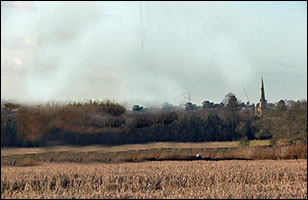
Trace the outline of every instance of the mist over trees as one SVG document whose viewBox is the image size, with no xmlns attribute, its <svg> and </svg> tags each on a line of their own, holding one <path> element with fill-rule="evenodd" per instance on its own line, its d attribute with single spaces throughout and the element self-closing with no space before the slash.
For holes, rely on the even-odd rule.
<svg viewBox="0 0 308 200">
<path fill-rule="evenodd" d="M 270 139 L 273 145 L 281 140 L 291 144 L 300 141 L 307 143 L 307 101 L 280 100 L 276 103 L 269 103 L 262 117 L 256 117 L 254 104 L 240 102 L 233 93 L 228 93 L 220 104 L 204 100 L 200 106 L 188 101 L 184 107 L 175 106 L 167 102 L 163 103 L 160 109 L 145 108 L 141 105 L 135 105 L 128 111 L 120 104 L 109 101 L 99 101 L 91 100 L 87 102 L 76 102 L 67 104 L 23 105 L 11 103 L 1 103 L 1 147 L 26 147 L 56 145 L 91 145 L 95 144 L 110 145 L 156 142 L 193 142 L 216 141 L 231 141 L 238 140 L 244 142 L 254 139 Z"/>
</svg>

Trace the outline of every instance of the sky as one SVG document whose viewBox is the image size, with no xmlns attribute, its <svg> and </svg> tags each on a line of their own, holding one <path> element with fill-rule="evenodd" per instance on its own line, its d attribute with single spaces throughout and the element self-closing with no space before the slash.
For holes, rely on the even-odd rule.
<svg viewBox="0 0 308 200">
<path fill-rule="evenodd" d="M 192 102 L 199 105 L 205 100 L 220 103 L 229 92 L 233 93 L 243 102 L 257 103 L 260 98 L 261 76 L 264 80 L 265 96 L 268 102 L 276 102 L 281 99 L 296 100 L 307 99 L 307 2 L 212 2 L 143 2 L 139 1 L 125 2 L 35 2 L 28 1 L 20 2 L 9 2 L 1 1 L 1 99 L 13 100 L 22 102 L 71 101 L 87 99 L 109 99 L 130 106 L 136 104 L 147 106 L 160 106 L 164 101 L 176 105 L 186 103 L 189 94 Z"/>
</svg>

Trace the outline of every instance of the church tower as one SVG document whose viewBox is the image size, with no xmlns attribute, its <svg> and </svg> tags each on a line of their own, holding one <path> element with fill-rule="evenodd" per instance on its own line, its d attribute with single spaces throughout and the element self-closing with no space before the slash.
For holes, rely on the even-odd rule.
<svg viewBox="0 0 308 200">
<path fill-rule="evenodd" d="M 265 98 L 264 85 L 263 81 L 263 77 L 262 76 L 261 83 L 260 99 L 260 101 L 256 106 L 255 111 L 255 115 L 260 116 L 258 117 L 262 116 L 262 113 L 265 108 L 266 108 L 266 104 L 267 102 Z"/>
</svg>

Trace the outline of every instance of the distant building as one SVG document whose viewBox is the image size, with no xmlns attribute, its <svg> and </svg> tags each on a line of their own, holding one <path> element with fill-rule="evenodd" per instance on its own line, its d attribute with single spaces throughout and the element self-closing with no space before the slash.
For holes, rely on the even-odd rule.
<svg viewBox="0 0 308 200">
<path fill-rule="evenodd" d="M 256 104 L 255 111 L 255 115 L 259 116 L 260 118 L 262 115 L 264 110 L 267 106 L 267 102 L 265 98 L 264 86 L 263 81 L 263 77 L 261 80 L 261 87 L 260 98 L 260 102 Z"/>
</svg>

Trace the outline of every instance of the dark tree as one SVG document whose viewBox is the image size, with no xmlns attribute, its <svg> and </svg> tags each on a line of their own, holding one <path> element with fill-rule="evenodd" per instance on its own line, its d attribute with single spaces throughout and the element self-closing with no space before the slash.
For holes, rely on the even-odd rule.
<svg viewBox="0 0 308 200">
<path fill-rule="evenodd" d="M 282 100 L 280 100 L 277 104 L 277 108 L 280 112 L 283 111 L 287 110 L 287 107 L 284 101 Z"/>
<path fill-rule="evenodd" d="M 203 101 L 202 104 L 202 108 L 205 109 L 214 108 L 214 103 L 209 101 Z"/>
<path fill-rule="evenodd" d="M 143 107 L 138 105 L 134 105 L 133 107 L 132 105 L 132 111 L 135 112 L 139 112 L 143 111 L 144 108 Z"/>
<path fill-rule="evenodd" d="M 197 108 L 196 104 L 192 104 L 191 102 L 187 102 L 185 105 L 185 109 L 188 110 L 197 110 L 198 106 Z"/>
<path fill-rule="evenodd" d="M 236 113 L 239 109 L 239 104 L 237 99 L 235 95 L 231 93 L 230 93 L 226 95 L 227 100 L 226 109 L 226 116 L 232 120 L 232 121 L 237 120 L 237 113 Z"/>
</svg>

